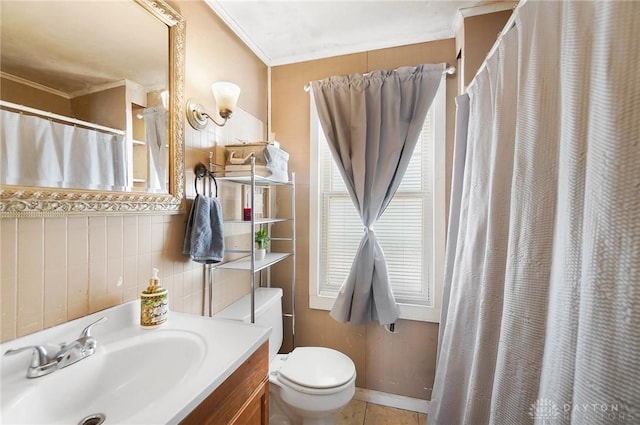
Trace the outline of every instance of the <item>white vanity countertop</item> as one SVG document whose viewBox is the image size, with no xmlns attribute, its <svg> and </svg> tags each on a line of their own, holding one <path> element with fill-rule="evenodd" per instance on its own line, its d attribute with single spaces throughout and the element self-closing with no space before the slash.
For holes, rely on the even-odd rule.
<svg viewBox="0 0 640 425">
<path fill-rule="evenodd" d="M 92 334 L 99 344 L 94 355 L 43 377 L 27 379 L 25 374 L 32 356 L 28 353 L 0 357 L 1 399 L 0 422 L 9 423 L 77 423 L 89 414 L 102 413 L 106 415 L 105 424 L 177 424 L 182 420 L 225 380 L 267 340 L 271 332 L 270 328 L 238 322 L 214 319 L 169 311 L 168 321 L 156 329 L 142 329 L 139 325 L 140 301 L 136 300 L 20 338 L 0 344 L 2 355 L 9 349 L 32 345 L 58 344 L 75 340 L 84 327 L 104 316 L 109 320 L 93 327 Z M 31 405 L 42 402 L 41 408 Z M 35 408 L 39 413 L 29 412 Z"/>
</svg>

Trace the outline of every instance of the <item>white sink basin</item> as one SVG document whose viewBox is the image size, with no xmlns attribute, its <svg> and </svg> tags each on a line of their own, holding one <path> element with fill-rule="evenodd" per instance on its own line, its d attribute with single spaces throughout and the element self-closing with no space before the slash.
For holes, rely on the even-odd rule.
<svg viewBox="0 0 640 425">
<path fill-rule="evenodd" d="M 9 357 L 2 357 L 2 383 L 0 421 L 4 424 L 78 424 L 86 417 L 97 414 L 105 415 L 104 424 L 137 423 L 178 423 L 241 364 L 261 344 L 268 339 L 269 330 L 261 327 L 170 312 L 170 320 L 160 328 L 151 330 L 140 330 L 137 320 L 131 321 L 140 306 L 132 302 L 1 345 L 3 351 L 20 346 L 74 340 L 85 325 L 102 316 L 108 316 L 108 321 L 94 328 L 93 334 L 99 344 L 95 354 L 74 364 L 39 378 L 26 379 L 26 371 L 31 356 L 27 353 Z M 62 327 L 69 336 L 60 339 Z"/>
<path fill-rule="evenodd" d="M 158 330 L 152 333 L 126 339 L 108 346 L 87 359 L 43 377 L 28 380 L 22 392 L 11 402 L 3 403 L 2 418 L 4 423 L 14 424 L 31 423 L 74 424 L 84 417 L 96 413 L 105 414 L 109 422 L 118 423 L 135 413 L 141 406 L 145 406 L 193 375 L 201 365 L 206 347 L 201 337 L 187 332 Z"/>
</svg>

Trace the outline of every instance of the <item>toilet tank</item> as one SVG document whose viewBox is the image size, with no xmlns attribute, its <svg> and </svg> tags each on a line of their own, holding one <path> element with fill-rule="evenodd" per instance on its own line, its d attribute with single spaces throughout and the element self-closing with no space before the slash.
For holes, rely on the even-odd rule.
<svg viewBox="0 0 640 425">
<path fill-rule="evenodd" d="M 255 323 L 259 325 L 271 327 L 272 331 L 269 340 L 269 351 L 271 360 L 277 354 L 282 344 L 283 334 L 282 309 L 282 299 L 283 293 L 281 288 L 267 288 L 259 287 L 255 289 Z M 251 295 L 247 294 L 235 302 L 213 316 L 214 318 L 241 321 L 250 323 L 251 317 Z"/>
</svg>

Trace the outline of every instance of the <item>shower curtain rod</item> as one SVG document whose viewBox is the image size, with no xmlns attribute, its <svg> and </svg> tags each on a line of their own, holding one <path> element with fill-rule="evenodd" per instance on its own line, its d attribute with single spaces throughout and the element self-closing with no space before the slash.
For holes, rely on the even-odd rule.
<svg viewBox="0 0 640 425">
<path fill-rule="evenodd" d="M 486 66 L 487 58 L 491 57 L 491 56 L 499 46 L 502 40 L 503 36 L 511 30 L 516 24 L 515 20 L 519 9 L 529 0 L 521 0 L 513 9 L 512 15 L 509 18 L 502 30 L 499 34 L 494 44 L 485 57 L 485 58 L 479 67 L 473 78 L 467 86 L 467 90 L 472 84 L 476 77 Z"/>
<path fill-rule="evenodd" d="M 0 106 L 36 115 L 41 117 L 81 126 L 100 131 L 124 136 L 125 132 L 121 130 L 99 125 L 85 121 L 75 119 L 49 112 L 48 112 L 2 100 L 0 100 Z"/>
<path fill-rule="evenodd" d="M 454 66 L 449 66 L 443 71 L 443 75 L 454 75 L 456 71 L 456 67 Z M 304 90 L 305 92 L 309 92 L 311 88 L 311 82 L 310 82 L 304 86 Z M 367 76 L 371 73 L 364 73 L 363 76 Z"/>
</svg>

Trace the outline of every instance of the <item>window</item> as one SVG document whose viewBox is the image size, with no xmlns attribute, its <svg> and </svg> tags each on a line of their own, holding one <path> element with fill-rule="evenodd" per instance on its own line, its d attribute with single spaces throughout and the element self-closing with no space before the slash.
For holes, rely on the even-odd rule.
<svg viewBox="0 0 640 425">
<path fill-rule="evenodd" d="M 400 318 L 438 322 L 440 313 L 441 284 L 443 279 L 445 220 L 444 172 L 445 148 L 445 81 L 442 81 L 426 119 L 417 145 L 403 180 L 392 201 L 374 227 L 377 237 L 386 257 L 393 292 L 401 312 Z M 363 235 L 363 227 L 332 157 L 318 119 L 314 101 L 311 98 L 310 258 L 310 308 L 330 310 L 337 294 L 350 269 L 356 251 Z"/>
</svg>

